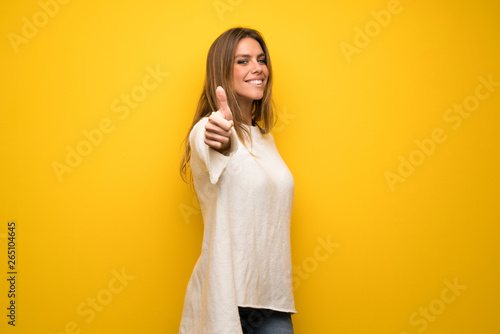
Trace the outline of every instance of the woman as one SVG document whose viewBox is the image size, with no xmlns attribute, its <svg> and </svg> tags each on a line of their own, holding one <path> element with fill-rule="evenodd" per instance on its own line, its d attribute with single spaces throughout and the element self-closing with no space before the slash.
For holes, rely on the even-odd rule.
<svg viewBox="0 0 500 334">
<path fill-rule="evenodd" d="M 268 48 L 258 31 L 246 28 L 233 28 L 220 35 L 210 47 L 207 59 L 205 84 L 190 131 L 186 140 L 186 151 L 181 166 L 181 173 L 185 181 L 190 166 L 193 182 L 201 206 L 204 223 L 204 234 L 201 254 L 196 264 L 187 287 L 180 329 L 180 334 L 218 334 L 259 333 L 288 334 L 293 333 L 291 314 L 296 313 L 294 304 L 291 273 L 290 226 L 294 185 L 293 177 L 277 151 L 270 131 L 275 122 L 272 104 L 272 71 Z"/>
</svg>

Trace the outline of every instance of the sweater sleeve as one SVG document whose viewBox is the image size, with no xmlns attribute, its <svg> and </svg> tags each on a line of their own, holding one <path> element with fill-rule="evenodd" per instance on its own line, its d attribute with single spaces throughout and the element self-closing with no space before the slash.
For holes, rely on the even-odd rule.
<svg viewBox="0 0 500 334">
<path fill-rule="evenodd" d="M 205 126 L 208 121 L 208 117 L 204 117 L 197 123 L 196 123 L 191 132 L 189 138 L 191 150 L 191 154 L 196 154 L 200 159 L 209 175 L 210 181 L 212 184 L 216 184 L 226 167 L 232 156 L 238 149 L 239 144 L 236 132 L 232 128 L 231 135 L 231 144 L 229 150 L 224 154 L 218 152 L 204 143 L 205 135 Z"/>
</svg>

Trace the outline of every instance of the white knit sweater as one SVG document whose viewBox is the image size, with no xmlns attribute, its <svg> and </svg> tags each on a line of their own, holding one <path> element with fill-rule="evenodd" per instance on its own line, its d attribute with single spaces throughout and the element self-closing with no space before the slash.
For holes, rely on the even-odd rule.
<svg viewBox="0 0 500 334">
<path fill-rule="evenodd" d="M 191 166 L 194 184 L 201 206 L 204 224 L 204 233 L 201 254 L 195 266 L 187 288 L 179 334 L 242 334 L 238 306 L 272 309 L 284 312 L 296 313 L 293 296 L 291 268 L 290 235 L 290 223 L 293 201 L 294 181 L 292 175 L 278 152 L 271 134 L 262 134 L 258 127 L 250 127 L 252 142 L 245 147 L 232 129 L 231 146 L 226 156 L 210 148 L 204 142 L 205 128 L 208 118 L 203 118 L 194 127 L 190 134 L 191 156 Z"/>
</svg>

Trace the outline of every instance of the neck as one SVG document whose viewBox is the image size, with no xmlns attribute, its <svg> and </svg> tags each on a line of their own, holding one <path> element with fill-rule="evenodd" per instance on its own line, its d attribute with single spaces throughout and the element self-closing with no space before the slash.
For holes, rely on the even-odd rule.
<svg viewBox="0 0 500 334">
<path fill-rule="evenodd" d="M 243 100 L 238 100 L 239 104 L 242 118 L 243 118 L 243 123 L 249 126 L 252 126 L 252 112 L 253 100 L 245 99 Z"/>
</svg>

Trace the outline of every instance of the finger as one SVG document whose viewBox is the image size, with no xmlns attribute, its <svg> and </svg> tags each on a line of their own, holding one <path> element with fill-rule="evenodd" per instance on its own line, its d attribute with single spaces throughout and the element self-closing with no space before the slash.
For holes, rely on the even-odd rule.
<svg viewBox="0 0 500 334">
<path fill-rule="evenodd" d="M 227 102 L 227 98 L 226 94 L 224 90 L 221 86 L 218 86 L 216 90 L 216 95 L 219 102 L 220 109 L 219 109 L 222 113 L 224 118 L 229 121 L 230 120 L 232 120 L 232 114 L 229 107 Z"/>
<path fill-rule="evenodd" d="M 212 137 L 215 135 L 228 138 L 228 141 L 231 135 L 232 131 L 231 130 L 232 124 L 226 124 L 229 123 L 233 123 L 225 120 L 221 118 L 222 117 L 218 115 L 213 117 L 213 120 L 209 120 L 205 126 L 205 136 L 208 137 Z M 218 124 L 217 122 L 221 122 L 223 124 Z"/>
<path fill-rule="evenodd" d="M 228 137 L 219 135 L 214 133 L 206 132 L 205 136 L 205 140 L 214 141 L 218 142 L 222 145 L 225 145 L 229 143 L 230 142 L 230 138 Z"/>
<path fill-rule="evenodd" d="M 216 141 L 210 140 L 206 138 L 204 139 L 204 143 L 210 147 L 211 148 L 218 150 L 222 145 L 221 143 Z"/>
<path fill-rule="evenodd" d="M 226 131 L 218 127 L 208 124 L 207 125 L 205 128 L 206 130 L 206 136 L 211 136 L 215 135 L 224 137 L 228 138 L 231 137 L 231 131 Z"/>
<path fill-rule="evenodd" d="M 222 117 L 221 111 L 218 111 L 209 116 L 207 125 L 210 124 L 216 127 L 218 127 L 225 131 L 229 131 L 232 127 L 233 125 L 233 121 L 229 121 Z"/>
</svg>

